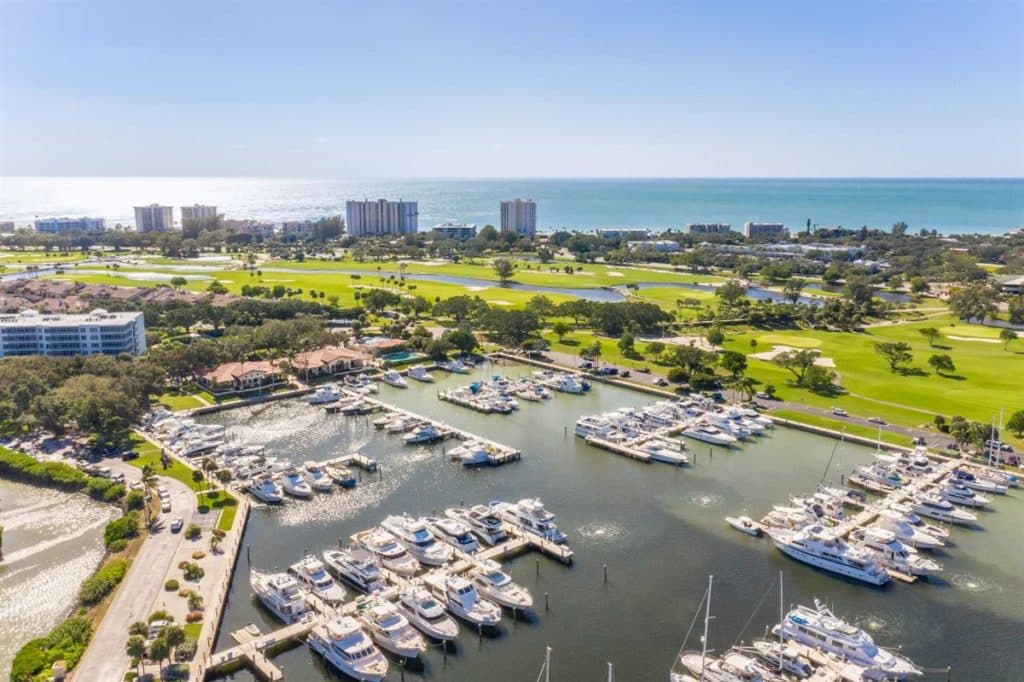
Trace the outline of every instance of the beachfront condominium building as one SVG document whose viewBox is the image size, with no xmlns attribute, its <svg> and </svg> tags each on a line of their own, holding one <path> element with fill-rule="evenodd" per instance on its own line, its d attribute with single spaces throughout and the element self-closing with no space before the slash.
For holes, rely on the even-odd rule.
<svg viewBox="0 0 1024 682">
<path fill-rule="evenodd" d="M 634 252 L 667 253 L 678 253 L 681 249 L 679 242 L 669 240 L 646 240 L 642 241 L 631 241 L 626 244 L 629 251 Z"/>
<path fill-rule="evenodd" d="M 394 201 L 380 199 L 375 201 L 367 200 L 346 202 L 346 223 L 348 236 L 361 237 L 385 235 L 400 235 L 418 232 L 418 212 L 417 203 L 402 200 Z"/>
<path fill-rule="evenodd" d="M 217 206 L 195 204 L 192 206 L 181 206 L 181 221 L 182 225 L 189 221 L 209 221 L 217 218 Z"/>
<path fill-rule="evenodd" d="M 19 355 L 39 355 L 66 356 L 96 354 L 119 355 L 123 353 L 139 355 L 146 351 L 144 316 L 142 312 L 108 312 L 102 309 L 96 309 L 86 314 L 45 314 L 29 309 L 16 314 L 0 315 L 0 357 Z"/>
<path fill-rule="evenodd" d="M 162 206 L 155 203 L 148 206 L 138 206 L 134 207 L 135 217 L 136 232 L 168 231 L 173 229 L 173 207 L 169 206 Z"/>
<path fill-rule="evenodd" d="M 643 240 L 649 238 L 651 232 L 647 229 L 625 228 L 598 228 L 594 231 L 597 237 L 608 240 Z"/>
<path fill-rule="evenodd" d="M 518 198 L 513 200 L 505 200 L 501 202 L 501 233 L 510 232 L 522 236 L 533 237 L 536 232 L 536 203 L 531 199 L 524 199 Z"/>
<path fill-rule="evenodd" d="M 731 225 L 723 223 L 692 223 L 686 225 L 686 231 L 691 234 L 725 233 L 731 232 Z"/>
<path fill-rule="evenodd" d="M 309 220 L 297 220 L 295 221 L 283 221 L 281 224 L 281 232 L 283 236 L 306 236 L 313 232 L 313 221 Z"/>
<path fill-rule="evenodd" d="M 748 239 L 776 239 L 785 238 L 788 234 L 785 225 L 780 223 L 768 223 L 746 222 L 744 226 L 744 236 Z"/>
<path fill-rule="evenodd" d="M 459 224 L 452 222 L 445 222 L 437 224 L 433 227 L 432 232 L 438 237 L 444 239 L 451 239 L 457 241 L 464 241 L 474 238 L 477 234 L 477 226 L 474 224 Z"/>
<path fill-rule="evenodd" d="M 60 217 L 58 218 L 50 218 L 38 219 L 34 221 L 35 229 L 37 233 L 62 234 L 74 232 L 101 232 L 105 230 L 105 222 L 103 218 L 92 218 L 84 217 L 78 218 Z"/>
</svg>

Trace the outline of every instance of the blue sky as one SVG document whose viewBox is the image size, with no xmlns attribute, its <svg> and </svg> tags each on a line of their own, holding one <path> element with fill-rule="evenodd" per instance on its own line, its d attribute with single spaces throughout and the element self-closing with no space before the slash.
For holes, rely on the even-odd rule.
<svg viewBox="0 0 1024 682">
<path fill-rule="evenodd" d="M 1023 176 L 1024 167 L 1024 2 L 474 2 L 68 2 L 7 0 L 0 3 L 0 175 L 207 175 L 371 177 L 652 177 Z"/>
</svg>

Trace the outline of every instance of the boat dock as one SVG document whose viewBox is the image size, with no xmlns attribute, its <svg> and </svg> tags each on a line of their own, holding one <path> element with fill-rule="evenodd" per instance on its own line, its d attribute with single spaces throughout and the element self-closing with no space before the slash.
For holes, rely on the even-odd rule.
<svg viewBox="0 0 1024 682">
<path fill-rule="evenodd" d="M 341 456 L 318 463 L 322 466 L 337 466 L 350 467 L 354 466 L 371 473 L 378 471 L 378 462 L 374 459 L 358 453 L 352 453 L 352 454 Z"/>
<path fill-rule="evenodd" d="M 355 614 L 371 599 L 397 600 L 404 589 L 417 585 L 425 585 L 435 591 L 443 591 L 446 577 L 468 572 L 487 560 L 501 562 L 526 551 L 535 550 L 566 565 L 572 564 L 574 554 L 572 550 L 525 531 L 506 512 L 498 512 L 503 520 L 508 539 L 500 544 L 484 549 L 474 556 L 456 551 L 456 559 L 446 567 L 432 569 L 417 577 L 404 578 L 384 569 L 390 586 L 372 595 L 360 595 L 337 607 L 329 606 L 317 597 L 307 592 L 306 601 L 313 611 L 302 620 L 283 626 L 269 633 L 255 632 L 246 627 L 232 632 L 231 636 L 238 644 L 211 656 L 207 670 L 209 679 L 230 673 L 240 666 L 249 667 L 259 678 L 273 682 L 284 679 L 283 671 L 268 658 L 268 654 L 298 643 L 316 627 L 337 616 Z"/>
<path fill-rule="evenodd" d="M 625 456 L 643 462 L 651 462 L 651 458 L 650 454 L 641 450 L 619 442 L 602 439 L 595 436 L 588 436 L 583 440 L 589 444 L 619 455 Z"/>
</svg>

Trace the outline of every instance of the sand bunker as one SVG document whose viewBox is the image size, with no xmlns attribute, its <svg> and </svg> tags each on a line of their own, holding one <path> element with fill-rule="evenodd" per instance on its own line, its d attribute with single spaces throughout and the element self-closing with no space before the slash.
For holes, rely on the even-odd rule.
<svg viewBox="0 0 1024 682">
<path fill-rule="evenodd" d="M 806 350 L 783 345 L 774 345 L 770 351 L 765 351 L 749 355 L 749 357 L 769 362 L 773 361 L 775 357 L 782 353 L 792 351 Z M 819 355 L 813 363 L 818 366 L 830 368 L 835 368 L 836 364 L 832 358 Z"/>
<path fill-rule="evenodd" d="M 998 344 L 1003 342 L 998 339 L 983 338 L 977 337 L 969 337 L 953 335 L 948 335 L 945 337 L 952 340 L 960 341 L 981 342 L 983 343 Z"/>
</svg>

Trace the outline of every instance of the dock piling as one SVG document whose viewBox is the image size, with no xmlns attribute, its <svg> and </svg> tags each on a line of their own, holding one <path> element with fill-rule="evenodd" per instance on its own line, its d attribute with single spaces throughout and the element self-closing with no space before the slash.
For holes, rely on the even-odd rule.
<svg viewBox="0 0 1024 682">
<path fill-rule="evenodd" d="M 607 584 L 608 580 L 608 575 L 607 564 L 603 564 L 604 583 Z"/>
<path fill-rule="evenodd" d="M 545 599 L 545 612 L 549 612 L 549 593 L 545 591 L 544 595 Z"/>
</svg>

